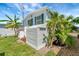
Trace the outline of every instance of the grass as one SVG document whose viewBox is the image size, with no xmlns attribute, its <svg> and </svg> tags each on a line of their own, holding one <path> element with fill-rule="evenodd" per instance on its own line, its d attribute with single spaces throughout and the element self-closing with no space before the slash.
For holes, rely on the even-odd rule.
<svg viewBox="0 0 79 59">
<path fill-rule="evenodd" d="M 47 56 L 56 56 L 56 54 L 52 51 L 48 51 L 46 55 Z"/>
<path fill-rule="evenodd" d="M 0 37 L 0 52 L 3 52 L 1 51 L 5 52 L 5 55 L 8 56 L 35 56 L 39 54 L 36 53 L 37 51 L 28 45 L 26 44 L 17 43 L 17 38 L 13 36 L 11 37 Z"/>
<path fill-rule="evenodd" d="M 38 51 L 34 49 L 30 46 L 26 44 L 22 44 L 17 42 L 17 37 L 14 36 L 10 36 L 10 37 L 0 37 L 0 53 L 2 53 L 2 54 L 0 54 L 0 56 L 4 54 L 5 51 L 5 56 L 43 56 L 38 53 L 37 53 Z M 49 51 L 45 54 L 45 56 L 56 56 L 56 54 L 53 51 Z M 73 50 L 70 50 L 68 51 L 69 53 L 68 54 L 71 52 L 72 52 L 72 54 L 74 54 L 74 55 L 79 55 L 78 53 L 74 53 L 74 52 L 72 52 Z M 63 52 L 61 51 L 62 53 L 59 54 L 60 55 L 65 53 L 67 55 L 67 53 L 66 53 L 67 51 L 64 50 L 63 48 Z M 79 51 L 79 48 L 78 51 L 75 50 L 75 52 L 78 52 Z M 71 51 L 69 52 L 69 51 Z M 78 44 L 79 45 L 79 44 Z M 66 49 L 67 50 L 67 49 Z"/>
</svg>

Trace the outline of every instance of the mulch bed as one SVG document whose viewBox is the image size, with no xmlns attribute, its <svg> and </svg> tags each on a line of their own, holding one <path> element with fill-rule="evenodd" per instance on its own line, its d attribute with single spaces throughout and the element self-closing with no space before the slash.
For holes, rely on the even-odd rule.
<svg viewBox="0 0 79 59">
<path fill-rule="evenodd" d="M 57 56 L 79 56 L 79 48 L 75 49 L 71 48 L 72 49 L 63 48 L 58 52 Z"/>
<path fill-rule="evenodd" d="M 79 56 L 79 40 L 78 38 L 75 46 L 76 47 L 70 48 L 63 48 L 58 52 L 57 56 Z"/>
</svg>

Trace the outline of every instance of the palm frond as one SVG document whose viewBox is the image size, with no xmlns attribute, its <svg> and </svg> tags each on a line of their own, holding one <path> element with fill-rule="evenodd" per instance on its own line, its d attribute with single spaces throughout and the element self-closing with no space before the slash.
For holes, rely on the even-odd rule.
<svg viewBox="0 0 79 59">
<path fill-rule="evenodd" d="M 6 17 L 12 21 L 12 17 L 11 19 L 8 15 L 5 15 Z"/>
<path fill-rule="evenodd" d="M 6 24 L 5 27 L 8 28 L 14 28 L 14 24 Z"/>
<path fill-rule="evenodd" d="M 68 16 L 66 20 L 74 19 L 73 18 L 73 16 L 71 15 L 69 16 Z"/>
</svg>

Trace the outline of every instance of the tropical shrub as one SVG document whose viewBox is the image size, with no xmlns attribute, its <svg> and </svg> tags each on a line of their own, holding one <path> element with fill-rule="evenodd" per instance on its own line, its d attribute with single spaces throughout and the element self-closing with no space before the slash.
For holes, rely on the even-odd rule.
<svg viewBox="0 0 79 59">
<path fill-rule="evenodd" d="M 73 45 L 74 45 L 75 40 L 71 40 L 74 39 L 68 35 L 68 34 L 74 30 L 76 30 L 75 26 L 74 25 L 75 22 L 73 20 L 73 16 L 64 17 L 66 16 L 62 15 L 58 14 L 60 13 L 54 12 L 49 12 L 52 16 L 50 20 L 48 21 L 47 22 L 47 29 L 48 33 L 47 42 L 48 46 L 51 46 L 52 48 L 52 44 L 53 42 L 56 38 L 57 36 L 61 42 L 61 44 L 62 44 L 66 43 L 69 47 Z"/>
<path fill-rule="evenodd" d="M 76 41 L 74 37 L 70 36 L 68 36 L 66 42 L 65 40 L 65 44 L 69 47 L 74 47 L 76 43 Z"/>
</svg>

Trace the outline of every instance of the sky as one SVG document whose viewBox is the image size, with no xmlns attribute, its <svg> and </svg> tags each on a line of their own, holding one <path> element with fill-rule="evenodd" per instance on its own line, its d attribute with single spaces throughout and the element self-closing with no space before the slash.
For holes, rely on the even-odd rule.
<svg viewBox="0 0 79 59">
<path fill-rule="evenodd" d="M 74 17 L 79 16 L 79 4 L 77 3 L 23 3 L 25 4 L 17 3 L 0 3 L 0 20 L 7 20 L 9 19 L 5 16 L 6 14 L 9 15 L 11 17 L 13 17 L 16 13 L 17 17 L 21 17 L 21 10 L 20 6 L 23 5 L 24 6 L 24 10 L 25 16 L 30 12 L 43 7 L 47 7 L 52 10 L 59 12 L 60 14 L 69 15 L 73 15 Z"/>
</svg>

